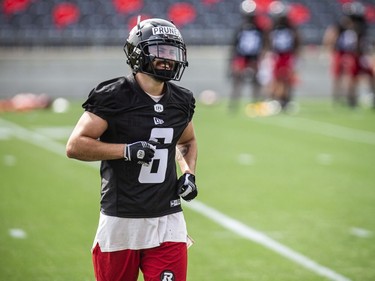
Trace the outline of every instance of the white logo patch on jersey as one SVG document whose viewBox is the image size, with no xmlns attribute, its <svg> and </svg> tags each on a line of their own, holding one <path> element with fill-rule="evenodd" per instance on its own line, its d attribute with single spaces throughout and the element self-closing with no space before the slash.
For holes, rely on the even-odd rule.
<svg viewBox="0 0 375 281">
<path fill-rule="evenodd" d="M 160 279 L 162 281 L 173 281 L 175 280 L 173 272 L 169 271 L 165 271 L 161 274 Z"/>
<path fill-rule="evenodd" d="M 164 108 L 162 104 L 155 104 L 154 107 L 155 112 L 158 112 L 159 113 L 164 111 Z"/>
<path fill-rule="evenodd" d="M 153 117 L 154 121 L 155 126 L 156 125 L 160 125 L 164 123 L 164 120 L 161 119 L 156 117 Z"/>
<path fill-rule="evenodd" d="M 181 200 L 179 199 L 175 199 L 177 200 L 171 200 L 170 203 L 170 207 L 173 207 L 181 205 Z"/>
</svg>

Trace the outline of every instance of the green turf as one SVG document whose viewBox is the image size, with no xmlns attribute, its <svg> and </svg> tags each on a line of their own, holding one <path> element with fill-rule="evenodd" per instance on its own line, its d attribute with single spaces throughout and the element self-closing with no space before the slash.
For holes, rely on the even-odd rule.
<svg viewBox="0 0 375 281">
<path fill-rule="evenodd" d="M 199 144 L 199 159 L 197 169 L 197 179 L 199 190 L 199 201 L 265 234 L 282 244 L 353 281 L 375 281 L 375 111 L 364 108 L 352 110 L 343 107 L 333 108 L 327 100 L 301 100 L 301 111 L 295 115 L 280 114 L 276 116 L 248 118 L 242 110 L 236 114 L 228 114 L 225 103 L 209 106 L 198 104 L 194 121 Z M 99 177 L 97 168 L 65 157 L 63 150 L 68 134 L 48 137 L 59 149 L 43 147 L 45 139 L 36 140 L 32 132 L 44 133 L 43 128 L 64 128 L 66 133 L 73 127 L 82 112 L 78 103 L 74 103 L 67 113 L 59 114 L 48 111 L 37 111 L 26 113 L 9 113 L 0 115 L 0 169 L 1 186 L 0 209 L 0 279 L 9 281 L 28 280 L 32 281 L 93 280 L 90 249 L 97 225 L 99 205 Z M 185 212 L 189 230 L 196 242 L 189 252 L 189 281 L 224 281 L 228 280 L 265 281 L 317 281 L 330 280 L 282 256 L 219 225 L 185 204 Z M 6 120 L 28 130 L 22 139 L 16 128 L 3 125 L 2 120 Z M 28 235 L 23 239 L 10 236 L 10 229 L 21 229 Z"/>
</svg>

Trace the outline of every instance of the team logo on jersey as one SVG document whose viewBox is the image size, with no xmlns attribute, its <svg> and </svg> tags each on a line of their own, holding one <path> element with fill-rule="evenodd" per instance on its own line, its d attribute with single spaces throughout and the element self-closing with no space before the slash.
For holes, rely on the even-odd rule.
<svg viewBox="0 0 375 281">
<path fill-rule="evenodd" d="M 160 281 L 174 281 L 175 279 L 173 272 L 171 271 L 166 270 L 165 272 L 164 270 L 160 276 Z"/>
<path fill-rule="evenodd" d="M 170 203 L 170 207 L 175 207 L 181 205 L 181 203 L 180 199 L 175 199 L 177 200 L 171 200 Z"/>
<path fill-rule="evenodd" d="M 153 117 L 154 121 L 155 126 L 156 125 L 160 125 L 164 123 L 164 120 L 161 119 L 156 117 Z"/>
<path fill-rule="evenodd" d="M 154 107 L 155 112 L 158 112 L 159 113 L 164 111 L 164 108 L 162 104 L 155 104 Z"/>
</svg>

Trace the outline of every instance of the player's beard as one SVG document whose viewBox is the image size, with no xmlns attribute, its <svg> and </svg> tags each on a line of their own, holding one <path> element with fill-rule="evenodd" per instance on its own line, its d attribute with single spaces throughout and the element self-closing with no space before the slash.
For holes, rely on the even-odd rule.
<svg viewBox="0 0 375 281">
<path fill-rule="evenodd" d="M 155 73 L 154 79 L 159 80 L 157 81 L 165 82 L 170 80 L 174 78 L 175 72 L 174 73 L 175 64 L 173 61 L 167 60 L 158 60 L 154 62 L 150 68 L 153 68 L 151 72 Z"/>
</svg>

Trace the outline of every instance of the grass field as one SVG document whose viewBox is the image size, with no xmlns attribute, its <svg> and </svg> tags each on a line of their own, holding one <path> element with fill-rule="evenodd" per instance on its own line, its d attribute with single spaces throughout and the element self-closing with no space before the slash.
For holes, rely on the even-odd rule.
<svg viewBox="0 0 375 281">
<path fill-rule="evenodd" d="M 375 111 L 363 108 L 354 111 L 344 108 L 333 109 L 328 100 L 300 100 L 301 111 L 297 114 L 250 118 L 240 111 L 237 115 L 227 115 L 225 102 L 214 106 L 197 105 L 195 123 L 199 145 L 199 158 L 197 170 L 197 181 L 200 193 L 198 201 L 184 206 L 189 232 L 196 242 L 189 250 L 189 281 L 321 281 L 325 280 L 344 281 L 374 281 L 375 275 Z M 65 158 L 64 149 L 69 133 L 82 112 L 78 102 L 73 102 L 68 112 L 59 114 L 48 111 L 37 111 L 26 113 L 9 113 L 0 115 L 0 164 L 1 186 L 0 209 L 0 281 L 84 281 L 93 280 L 90 249 L 97 225 L 99 208 L 99 181 L 98 166 Z"/>
</svg>

